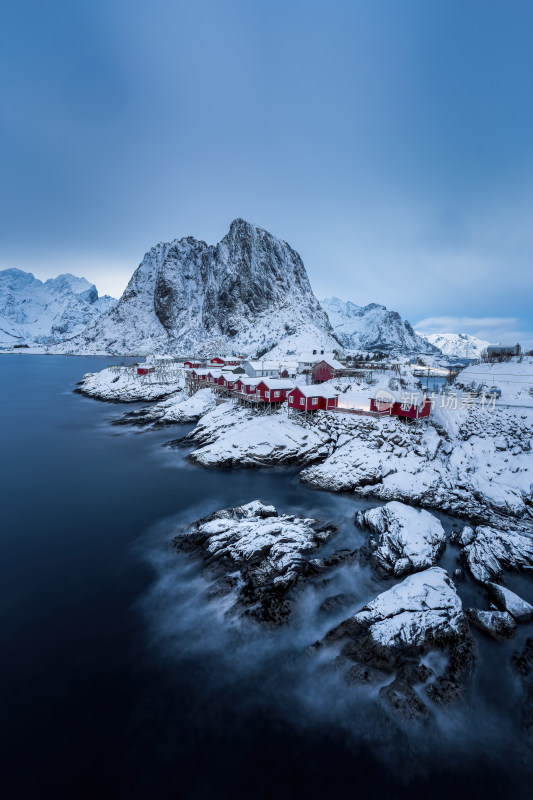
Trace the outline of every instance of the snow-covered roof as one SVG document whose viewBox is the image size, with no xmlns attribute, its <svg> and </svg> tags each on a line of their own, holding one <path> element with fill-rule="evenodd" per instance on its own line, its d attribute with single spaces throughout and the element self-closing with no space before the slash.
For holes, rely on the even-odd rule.
<svg viewBox="0 0 533 800">
<path fill-rule="evenodd" d="M 256 385 L 262 381 L 264 379 L 260 378 L 255 378 L 249 377 L 245 375 L 241 375 L 237 376 L 236 380 L 240 380 L 244 385 L 249 385 L 251 386 Z"/>
<path fill-rule="evenodd" d="M 279 365 L 279 362 L 270 361 L 259 361 L 250 361 L 242 362 L 249 364 L 252 369 L 257 370 L 278 369 Z"/>
<path fill-rule="evenodd" d="M 294 388 L 294 383 L 287 379 L 281 379 L 268 377 L 264 377 L 259 381 L 265 384 L 268 389 L 290 389 Z"/>
<path fill-rule="evenodd" d="M 329 384 L 324 384 L 320 385 L 303 385 L 295 387 L 297 389 L 306 397 L 318 397 L 331 398 L 339 396 L 339 391 Z"/>
<path fill-rule="evenodd" d="M 333 369 L 340 370 L 346 369 L 344 365 L 336 359 L 324 356 L 320 356 L 315 363 L 319 363 L 323 361 L 333 368 Z"/>
</svg>

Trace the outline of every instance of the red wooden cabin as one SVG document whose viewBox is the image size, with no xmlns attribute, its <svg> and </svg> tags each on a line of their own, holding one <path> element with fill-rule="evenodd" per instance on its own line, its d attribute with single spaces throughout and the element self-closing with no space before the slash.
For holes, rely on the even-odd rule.
<svg viewBox="0 0 533 800">
<path fill-rule="evenodd" d="M 207 378 L 209 371 L 207 370 L 193 369 L 191 372 L 191 376 L 194 381 L 199 382 L 207 382 Z"/>
<path fill-rule="evenodd" d="M 149 374 L 155 372 L 155 368 L 154 366 L 151 366 L 147 367 L 138 367 L 137 370 L 137 374 L 140 375 L 144 375 Z"/>
<path fill-rule="evenodd" d="M 184 363 L 184 367 L 189 369 L 198 368 L 199 366 L 199 362 L 185 361 Z"/>
<path fill-rule="evenodd" d="M 317 362 L 312 368 L 312 378 L 314 382 L 321 383 L 330 380 L 338 375 L 340 371 L 345 369 L 341 363 L 333 359 L 329 360 L 322 360 Z"/>
<path fill-rule="evenodd" d="M 256 388 L 259 383 L 261 379 L 257 378 L 250 378 L 245 375 L 243 376 L 239 376 L 235 382 L 235 386 L 234 388 L 238 391 L 248 395 L 255 395 Z"/>
<path fill-rule="evenodd" d="M 417 403 L 418 398 L 414 392 L 413 395 L 403 401 L 396 400 L 391 404 L 371 398 L 370 403 L 370 410 L 385 414 L 411 419 L 416 419 L 430 416 L 431 406 L 431 402 L 427 397 L 423 396 L 420 403 Z"/>
<path fill-rule="evenodd" d="M 211 359 L 209 363 L 212 365 L 218 365 L 222 366 L 225 364 L 225 360 L 223 358 L 219 357 L 215 357 Z"/>
<path fill-rule="evenodd" d="M 314 385 L 310 386 L 301 386 L 297 387 L 290 392 L 288 398 L 289 408 L 308 412 L 320 410 L 326 410 L 338 407 L 338 400 L 339 392 L 329 385 L 318 386 Z"/>
<path fill-rule="evenodd" d="M 284 379 L 262 378 L 256 387 L 255 393 L 257 398 L 271 404 L 281 403 L 285 401 L 289 392 L 294 388 L 293 382 Z"/>
</svg>

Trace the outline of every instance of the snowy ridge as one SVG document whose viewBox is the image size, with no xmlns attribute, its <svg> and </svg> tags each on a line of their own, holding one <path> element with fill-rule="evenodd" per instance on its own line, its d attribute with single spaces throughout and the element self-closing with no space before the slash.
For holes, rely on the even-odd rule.
<svg viewBox="0 0 533 800">
<path fill-rule="evenodd" d="M 0 270 L 0 346 L 11 347 L 15 344 L 36 344 L 53 345 L 80 332 L 90 323 L 111 309 L 116 301 L 108 296 L 99 297 L 96 287 L 85 279 L 69 274 L 63 274 L 42 282 L 31 274 L 18 269 Z"/>
<path fill-rule="evenodd" d="M 431 344 L 440 349 L 443 354 L 447 356 L 451 356 L 460 358 L 475 359 L 479 358 L 481 354 L 491 343 L 468 334 L 460 333 L 425 334 L 421 332 L 417 331 L 417 335 L 423 338 Z"/>
<path fill-rule="evenodd" d="M 322 307 L 326 310 L 335 334 L 345 348 L 351 350 L 376 352 L 380 351 L 403 354 L 439 354 L 439 350 L 432 344 L 415 333 L 409 322 L 402 319 L 398 312 L 390 311 L 384 306 L 373 303 L 363 307 L 358 306 L 349 301 L 345 302 L 335 297 L 321 300 Z"/>
</svg>

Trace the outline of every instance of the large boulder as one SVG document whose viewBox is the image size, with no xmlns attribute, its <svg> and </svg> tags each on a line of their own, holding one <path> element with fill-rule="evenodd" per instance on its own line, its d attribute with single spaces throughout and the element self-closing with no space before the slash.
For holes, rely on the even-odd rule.
<svg viewBox="0 0 533 800">
<path fill-rule="evenodd" d="M 512 637 L 516 631 L 517 626 L 515 621 L 511 615 L 505 611 L 489 611 L 470 608 L 466 610 L 466 614 L 471 623 L 480 630 L 493 638 L 498 640 Z"/>
<path fill-rule="evenodd" d="M 434 567 L 413 575 L 379 595 L 355 614 L 328 633 L 321 644 L 325 646 L 342 644 L 342 653 L 353 660 L 368 663 L 380 669 L 392 669 L 407 657 L 414 657 L 433 648 L 444 648 L 459 641 L 465 634 L 467 628 L 461 601 L 450 578 L 443 568 Z"/>
<path fill-rule="evenodd" d="M 493 604 L 502 611 L 507 612 L 518 622 L 527 622 L 531 620 L 533 616 L 533 606 L 516 594 L 505 587 L 494 583 L 488 582 L 487 587 L 489 598 Z"/>
<path fill-rule="evenodd" d="M 531 570 L 533 566 L 533 534 L 524 530 L 509 529 L 505 531 L 488 526 L 479 526 L 475 528 L 466 526 L 452 537 L 452 541 L 456 542 L 462 549 L 462 558 L 475 580 L 481 583 L 487 583 L 499 579 L 506 570 Z"/>
<path fill-rule="evenodd" d="M 379 574 L 392 574 L 396 577 L 423 570 L 434 565 L 444 550 L 446 539 L 444 528 L 438 519 L 428 511 L 416 509 L 397 501 L 393 501 L 382 506 L 358 513 L 356 520 L 359 525 L 368 527 L 371 532 L 368 548 L 371 563 Z"/>
<path fill-rule="evenodd" d="M 316 520 L 288 515 L 280 515 L 274 507 L 256 500 L 243 506 L 221 510 L 184 528 L 173 542 L 178 550 L 191 551 L 201 556 L 212 581 L 212 594 L 224 595 L 233 594 L 232 613 L 271 626 L 285 622 L 290 615 L 292 606 L 290 592 L 299 583 L 352 556 L 351 551 L 345 551 L 325 559 L 311 558 L 319 546 L 329 538 L 336 529 L 332 524 L 321 525 Z"/>
<path fill-rule="evenodd" d="M 392 683 L 382 688 L 379 695 L 391 709 L 405 718 L 423 718 L 430 712 L 413 689 L 413 685 L 427 681 L 430 673 L 419 660 L 430 650 L 447 650 L 449 656 L 447 667 L 426 687 L 426 694 L 436 704 L 447 704 L 462 695 L 464 679 L 472 672 L 475 656 L 475 643 L 469 631 L 461 601 L 450 578 L 444 569 L 434 566 L 422 572 L 416 573 L 379 595 L 355 614 L 330 631 L 322 640 L 313 646 L 312 651 L 341 650 L 334 660 L 339 668 L 352 662 L 356 663 L 358 677 L 363 664 L 366 680 L 373 680 L 374 670 L 383 673 L 395 673 Z M 352 679 L 353 666 L 345 674 L 347 684 L 358 683 Z"/>
</svg>

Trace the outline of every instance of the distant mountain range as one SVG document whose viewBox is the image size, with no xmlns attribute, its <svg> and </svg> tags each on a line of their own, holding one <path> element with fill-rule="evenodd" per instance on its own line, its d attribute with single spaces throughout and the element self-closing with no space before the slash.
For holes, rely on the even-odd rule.
<svg viewBox="0 0 533 800">
<path fill-rule="evenodd" d="M 277 353 L 347 350 L 388 352 L 397 355 L 440 355 L 441 343 L 448 355 L 457 344 L 448 338 L 439 343 L 436 336 L 423 338 L 396 312 L 374 303 L 363 307 L 333 297 L 320 303 L 314 295 L 301 257 L 287 243 L 255 225 L 236 218 L 219 244 L 213 245 L 188 237 L 157 245 L 147 252 L 118 302 L 109 296 L 99 297 L 96 287 L 84 279 L 67 274 L 43 282 L 16 268 L 0 271 L 0 346 L 7 348 L 22 344 L 45 347 L 49 351 L 82 354 L 105 353 L 120 355 L 141 355 L 160 352 L 206 355 L 214 352 L 257 355 L 276 349 Z M 459 336 L 463 350 L 473 337 Z"/>
<path fill-rule="evenodd" d="M 480 358 L 481 353 L 492 343 L 464 333 L 454 333 L 432 334 L 426 335 L 420 332 L 417 332 L 419 336 L 424 338 L 433 345 L 439 348 L 444 355 L 451 357 L 474 359 Z"/>
<path fill-rule="evenodd" d="M 29 344 L 54 345 L 80 332 L 94 320 L 110 310 L 115 305 L 116 300 L 108 296 L 99 297 L 96 287 L 85 279 L 69 274 L 63 274 L 43 282 L 32 275 L 19 269 L 0 270 L 0 346 L 11 347 L 16 344 Z"/>
<path fill-rule="evenodd" d="M 326 311 L 335 333 L 345 349 L 372 352 L 377 351 L 413 355 L 418 354 L 439 355 L 439 350 L 432 343 L 416 334 L 408 321 L 402 319 L 398 312 L 389 310 L 384 306 L 373 303 L 362 307 L 348 301 L 343 301 L 336 297 L 320 301 L 322 306 Z"/>
</svg>

